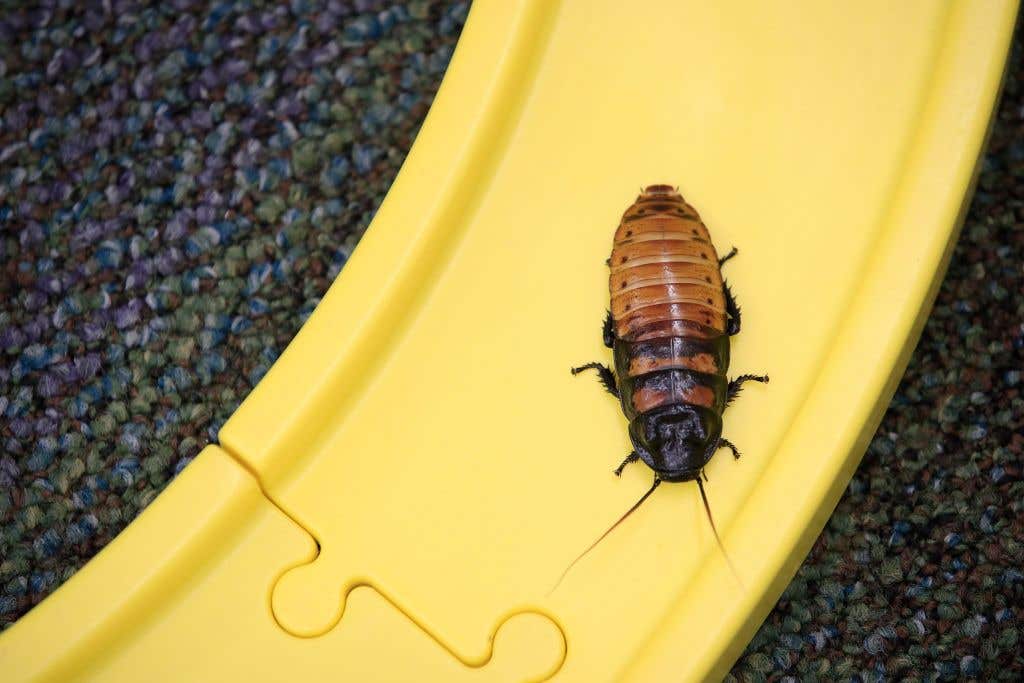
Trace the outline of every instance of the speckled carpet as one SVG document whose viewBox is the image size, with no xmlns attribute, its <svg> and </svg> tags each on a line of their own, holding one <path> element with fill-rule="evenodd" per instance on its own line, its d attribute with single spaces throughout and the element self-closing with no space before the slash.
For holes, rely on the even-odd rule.
<svg viewBox="0 0 1024 683">
<path fill-rule="evenodd" d="M 0 0 L 0 487 L 0 627 L 6 627 L 62 583 L 129 523 L 207 443 L 294 335 L 345 262 L 396 174 L 438 86 L 467 12 L 467 3 L 316 0 L 164 3 L 48 1 L 30 7 L 16 0 Z M 863 463 L 813 551 L 731 674 L 730 680 L 1023 680 L 1024 668 L 1019 628 L 1024 602 L 1022 453 L 1024 449 L 1024 105 L 1019 44 L 971 210 L 920 345 Z"/>
</svg>

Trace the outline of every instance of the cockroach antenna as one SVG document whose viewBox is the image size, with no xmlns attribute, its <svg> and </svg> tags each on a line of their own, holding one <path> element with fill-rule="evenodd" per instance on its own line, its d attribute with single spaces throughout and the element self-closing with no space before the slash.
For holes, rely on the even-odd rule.
<svg viewBox="0 0 1024 683">
<path fill-rule="evenodd" d="M 563 573 L 547 595 L 549 595 L 556 590 L 572 568 L 585 556 L 591 551 L 616 528 L 641 506 L 644 501 L 649 497 L 660 484 L 661 480 L 655 477 L 653 484 L 647 492 L 628 510 L 596 540 L 567 566 Z"/>
<path fill-rule="evenodd" d="M 707 516 L 717 544 L 734 577 L 742 587 L 743 583 L 725 548 L 717 531 L 712 515 L 701 477 L 699 475 L 696 479 Z"/>
</svg>

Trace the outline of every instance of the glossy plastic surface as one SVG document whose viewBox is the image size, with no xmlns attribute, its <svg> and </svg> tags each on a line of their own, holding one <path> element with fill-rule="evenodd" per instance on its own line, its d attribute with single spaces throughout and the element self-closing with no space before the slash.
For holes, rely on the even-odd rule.
<svg viewBox="0 0 1024 683">
<path fill-rule="evenodd" d="M 556 681 L 701 680 L 723 675 L 804 557 L 848 480 L 901 374 L 944 270 L 996 97 L 1017 6 L 1013 2 L 651 3 L 641 12 L 627 2 L 481 0 L 475 3 L 447 77 L 414 149 L 355 255 L 291 346 L 220 433 L 242 489 L 223 488 L 232 512 L 188 517 L 204 536 L 210 564 L 186 563 L 174 571 L 184 585 L 222 585 L 176 610 L 158 588 L 142 594 L 164 630 L 139 630 L 134 611 L 114 598 L 129 562 L 141 575 L 178 564 L 181 529 L 148 513 L 70 583 L 0 639 L 0 662 L 16 661 L 14 680 L 42 680 L 41 671 L 72 671 L 93 636 L 104 639 L 87 665 L 105 680 L 131 679 L 131 664 L 180 678 L 276 680 L 283 671 L 323 679 L 323 672 L 374 672 L 375 680 L 456 680 L 456 669 L 477 680 L 521 680 L 556 673 Z M 549 593 L 567 563 L 647 488 L 651 475 L 638 464 L 611 476 L 630 446 L 618 405 L 591 380 L 569 375 L 570 365 L 611 358 L 599 333 L 608 298 L 606 260 L 618 218 L 643 184 L 675 184 L 701 213 L 719 250 L 741 249 L 725 271 L 744 312 L 744 329 L 733 343 L 732 373 L 770 373 L 770 386 L 751 386 L 725 416 L 725 434 L 745 452 L 740 462 L 721 452 L 708 467 L 708 493 L 726 546 L 742 578 L 736 582 L 715 546 L 694 485 L 666 485 Z M 224 664 L 193 640 L 227 641 Z M 167 509 L 192 505 L 172 489 L 154 504 Z M 48 668 L 24 663 L 33 649 L 55 660 Z M 182 476 L 201 490 L 199 463 Z M 167 655 L 170 647 L 197 654 L 198 662 Z"/>
</svg>

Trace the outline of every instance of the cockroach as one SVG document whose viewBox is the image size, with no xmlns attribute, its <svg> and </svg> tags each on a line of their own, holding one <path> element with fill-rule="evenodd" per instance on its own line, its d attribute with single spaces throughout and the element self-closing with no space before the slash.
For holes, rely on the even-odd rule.
<svg viewBox="0 0 1024 683">
<path fill-rule="evenodd" d="M 716 541 L 728 561 L 714 522 L 702 481 L 703 469 L 719 448 L 728 447 L 737 460 L 741 451 L 722 434 L 722 414 L 748 381 L 768 383 L 768 375 L 745 374 L 728 381 L 730 338 L 741 330 L 741 312 L 720 268 L 738 253 L 736 247 L 719 259 L 707 228 L 696 210 L 669 184 L 648 185 L 623 215 L 616 232 L 610 259 L 610 307 L 603 325 L 604 344 L 613 351 L 614 369 L 596 361 L 571 369 L 573 375 L 593 369 L 606 390 L 618 399 L 629 423 L 628 432 L 634 449 L 613 472 L 618 477 L 626 466 L 641 459 L 654 473 L 653 485 L 623 516 L 570 564 L 565 573 L 640 506 L 662 482 L 696 482 Z"/>
</svg>

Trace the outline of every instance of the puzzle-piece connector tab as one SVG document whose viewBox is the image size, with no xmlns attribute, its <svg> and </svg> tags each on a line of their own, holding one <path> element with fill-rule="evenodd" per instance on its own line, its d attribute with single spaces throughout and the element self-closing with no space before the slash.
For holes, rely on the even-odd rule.
<svg viewBox="0 0 1024 683">
<path fill-rule="evenodd" d="M 323 568 L 324 562 L 314 562 L 287 569 L 274 585 L 271 602 L 273 614 L 280 627 L 292 635 L 304 638 L 318 638 L 326 635 L 336 628 L 345 628 L 346 604 L 353 601 L 365 591 L 372 591 L 378 598 L 388 602 L 441 647 L 467 667 L 480 673 L 473 680 L 500 681 L 546 681 L 562 667 L 567 651 L 565 634 L 553 618 L 536 608 L 527 607 L 511 611 L 496 618 L 488 639 L 488 648 L 482 652 L 466 652 L 439 636 L 428 621 L 411 612 L 400 599 L 377 585 L 367 576 L 344 581 L 337 580 L 332 572 Z"/>
</svg>

